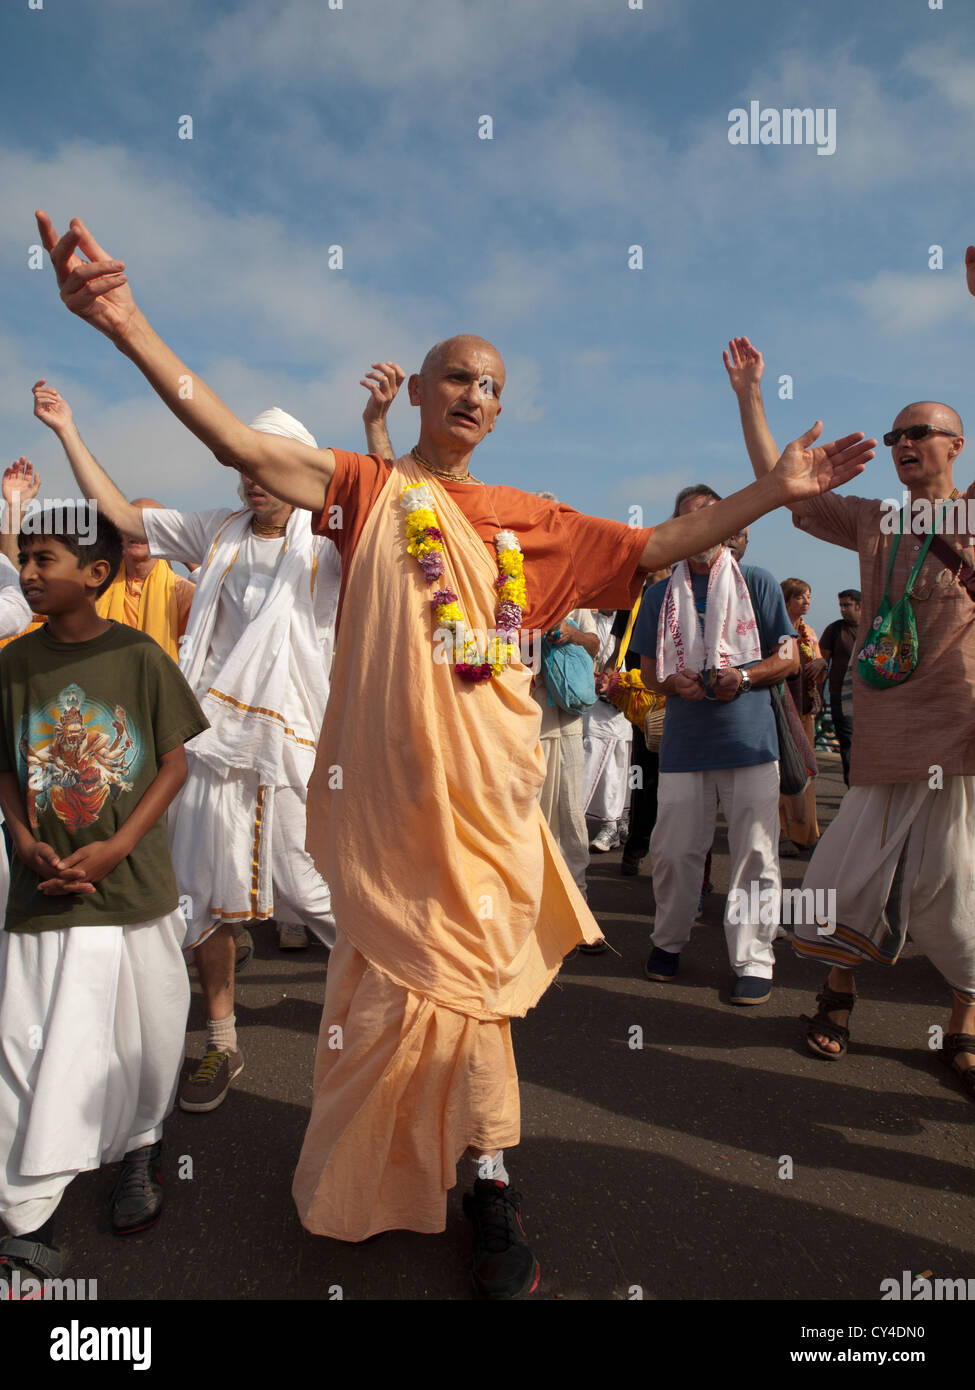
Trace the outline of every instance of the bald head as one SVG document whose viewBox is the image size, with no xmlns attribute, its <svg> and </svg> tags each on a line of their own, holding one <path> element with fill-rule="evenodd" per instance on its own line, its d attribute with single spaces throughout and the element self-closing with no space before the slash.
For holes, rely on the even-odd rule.
<svg viewBox="0 0 975 1390">
<path fill-rule="evenodd" d="M 131 505 L 141 509 L 151 508 L 156 509 L 165 509 L 165 504 L 154 499 L 143 497 L 132 499 Z"/>
<path fill-rule="evenodd" d="M 957 412 L 945 403 L 928 400 L 915 402 L 903 408 L 896 417 L 891 434 L 921 426 L 929 426 L 934 432 L 924 433 L 916 440 L 903 433 L 890 447 L 893 462 L 899 479 L 914 499 L 925 498 L 930 501 L 949 497 L 954 489 L 953 466 L 964 446 L 963 423 Z"/>
<path fill-rule="evenodd" d="M 964 436 L 964 427 L 961 418 L 955 410 L 946 404 L 932 401 L 921 401 L 905 406 L 899 413 L 894 423 L 894 429 L 917 423 L 927 423 L 941 428 L 951 430 L 955 435 Z"/>
<path fill-rule="evenodd" d="M 492 357 L 497 365 L 497 370 L 485 373 L 494 378 L 498 385 L 499 392 L 503 386 L 505 377 L 503 361 L 497 349 L 487 340 L 477 335 L 463 334 L 436 342 L 425 355 L 419 375 L 425 379 L 431 379 L 453 355 L 465 359 L 471 354 L 481 357 Z"/>
</svg>

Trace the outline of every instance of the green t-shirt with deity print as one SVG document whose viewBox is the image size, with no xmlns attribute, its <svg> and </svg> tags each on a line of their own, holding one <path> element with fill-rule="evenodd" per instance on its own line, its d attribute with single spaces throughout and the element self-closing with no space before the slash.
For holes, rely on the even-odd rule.
<svg viewBox="0 0 975 1390">
<path fill-rule="evenodd" d="M 78 644 L 57 642 L 45 627 L 21 637 L 0 651 L 0 771 L 18 775 L 31 832 L 38 841 L 51 845 L 62 860 L 84 845 L 110 838 L 124 824 L 158 774 L 158 759 L 209 727 L 206 718 L 178 667 L 150 636 L 114 622 L 103 635 Z M 8 930 L 33 930 L 90 925 L 124 925 L 150 920 L 176 909 L 178 896 L 163 815 L 91 894 L 49 896 L 38 891 L 39 877 L 13 854 L 5 924 Z"/>
</svg>

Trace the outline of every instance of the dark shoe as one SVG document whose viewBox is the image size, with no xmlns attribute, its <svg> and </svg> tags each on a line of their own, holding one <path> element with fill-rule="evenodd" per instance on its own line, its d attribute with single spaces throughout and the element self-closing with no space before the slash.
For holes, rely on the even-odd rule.
<svg viewBox="0 0 975 1390">
<path fill-rule="evenodd" d="M 1 1296 L 6 1300 L 31 1301 L 42 1296 L 40 1291 L 20 1295 L 19 1286 L 26 1279 L 42 1280 L 59 1278 L 63 1265 L 62 1253 L 56 1248 L 38 1239 L 41 1230 L 20 1236 L 6 1236 L 0 1240 L 0 1278 L 6 1286 L 6 1292 Z M 19 1280 L 13 1277 L 19 1273 Z"/>
<path fill-rule="evenodd" d="M 473 1192 L 463 1195 L 463 1210 L 474 1226 L 472 1278 L 476 1291 L 482 1298 L 494 1300 L 514 1300 L 534 1291 L 540 1276 L 539 1265 L 526 1243 L 520 1216 L 521 1195 L 499 1181 L 476 1179 Z"/>
<path fill-rule="evenodd" d="M 580 943 L 578 947 L 579 952 L 586 955 L 599 955 L 605 953 L 608 949 L 608 943 L 604 940 L 593 943 Z"/>
<path fill-rule="evenodd" d="M 629 857 L 624 853 L 620 865 L 620 872 L 622 876 L 637 876 L 640 868 L 641 858 L 633 857 Z"/>
<path fill-rule="evenodd" d="M 111 1199 L 111 1221 L 113 1233 L 123 1235 L 145 1230 L 155 1222 L 161 1214 L 163 1203 L 163 1193 L 159 1161 L 161 1152 L 161 1140 L 152 1145 L 145 1146 L 124 1155 L 120 1171 Z"/>
<path fill-rule="evenodd" d="M 730 1002 L 737 1005 L 757 1005 L 767 1002 L 771 994 L 772 982 L 771 978 L 752 976 L 738 977 L 733 989 Z"/>
<path fill-rule="evenodd" d="M 961 1034 L 948 1034 L 943 1037 L 941 1054 L 942 1060 L 957 1077 L 969 1098 L 975 1101 L 975 1066 L 963 1069 L 958 1067 L 955 1060 L 959 1053 L 975 1054 L 975 1035 Z"/>
<path fill-rule="evenodd" d="M 660 948 L 654 947 L 645 965 L 645 974 L 648 979 L 658 982 L 672 982 L 678 974 L 680 954 L 665 951 Z"/>
<path fill-rule="evenodd" d="M 192 1112 L 208 1112 L 217 1108 L 224 1100 L 233 1079 L 243 1070 L 244 1060 L 241 1050 L 231 1052 L 208 1048 L 204 1057 L 194 1072 L 186 1076 L 180 1086 L 179 1103 L 181 1109 Z"/>
</svg>

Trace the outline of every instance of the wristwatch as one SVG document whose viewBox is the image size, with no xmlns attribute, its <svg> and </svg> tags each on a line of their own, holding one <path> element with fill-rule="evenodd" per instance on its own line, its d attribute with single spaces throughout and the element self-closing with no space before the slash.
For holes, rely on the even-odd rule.
<svg viewBox="0 0 975 1390">
<path fill-rule="evenodd" d="M 741 678 L 741 683 L 739 689 L 735 698 L 749 691 L 752 687 L 752 685 L 747 671 L 741 668 L 736 668 Z"/>
</svg>

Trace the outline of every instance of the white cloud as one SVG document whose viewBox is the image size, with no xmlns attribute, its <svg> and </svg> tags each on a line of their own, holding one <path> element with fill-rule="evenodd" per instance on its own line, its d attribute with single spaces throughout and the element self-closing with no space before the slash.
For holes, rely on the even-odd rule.
<svg viewBox="0 0 975 1390">
<path fill-rule="evenodd" d="M 949 271 L 933 271 L 917 274 L 886 271 L 879 273 L 866 283 L 848 285 L 847 290 L 850 299 L 862 307 L 884 335 L 910 339 L 940 326 L 969 308 L 958 285 L 958 277 Z"/>
<path fill-rule="evenodd" d="M 420 5 L 399 0 L 352 0 L 340 10 L 330 9 L 325 0 L 291 0 L 269 7 L 265 0 L 252 0 L 210 27 L 201 44 L 209 78 L 216 88 L 258 80 L 267 87 L 292 87 L 312 79 L 327 100 L 329 79 L 351 75 L 365 88 L 415 91 L 423 85 L 428 96 L 439 97 L 445 87 L 465 91 L 496 77 L 506 84 L 521 82 L 527 73 L 535 80 L 564 64 L 586 40 L 612 37 L 637 42 L 663 24 L 685 21 L 685 9 L 674 0 L 644 0 L 643 11 L 629 11 L 622 3 L 610 9 L 602 0 L 560 0 L 557 6 L 511 0 L 425 0 Z"/>
</svg>

